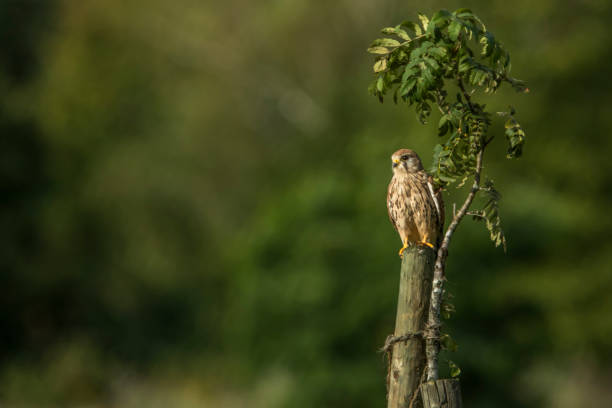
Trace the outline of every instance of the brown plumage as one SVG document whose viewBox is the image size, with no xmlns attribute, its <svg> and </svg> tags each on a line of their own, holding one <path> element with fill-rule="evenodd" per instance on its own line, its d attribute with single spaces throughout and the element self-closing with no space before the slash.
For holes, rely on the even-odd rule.
<svg viewBox="0 0 612 408">
<path fill-rule="evenodd" d="M 414 151 L 407 149 L 400 149 L 391 156 L 393 173 L 388 189 L 387 204 L 389 216 L 402 241 L 403 245 L 399 252 L 400 256 L 410 243 L 424 245 L 433 248 L 438 246 L 444 222 L 444 206 L 440 190 L 434 191 L 432 177 L 425 172 L 419 157 Z"/>
</svg>

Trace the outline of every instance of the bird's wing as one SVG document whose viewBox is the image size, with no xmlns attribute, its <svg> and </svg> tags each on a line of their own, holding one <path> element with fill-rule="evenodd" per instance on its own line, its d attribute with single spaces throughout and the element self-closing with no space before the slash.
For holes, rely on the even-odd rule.
<svg viewBox="0 0 612 408">
<path fill-rule="evenodd" d="M 442 196 L 442 189 L 440 188 L 434 191 L 433 177 L 429 175 L 428 179 L 427 184 L 429 192 L 435 204 L 436 209 L 441 230 L 444 226 L 445 216 L 444 208 L 444 204 Z"/>
<path fill-rule="evenodd" d="M 393 188 L 395 187 L 394 184 L 396 181 L 393 177 L 391 181 L 389 184 L 387 194 L 387 203 L 388 215 L 391 222 L 396 230 L 399 231 L 398 226 L 393 216 L 392 207 L 393 209 L 394 204 L 391 199 L 392 191 Z"/>
</svg>

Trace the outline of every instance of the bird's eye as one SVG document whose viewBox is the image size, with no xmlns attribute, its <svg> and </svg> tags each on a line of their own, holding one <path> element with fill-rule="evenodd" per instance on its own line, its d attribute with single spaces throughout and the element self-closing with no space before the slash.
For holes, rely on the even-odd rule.
<svg viewBox="0 0 612 408">
<path fill-rule="evenodd" d="M 409 156 L 407 155 L 403 155 L 402 157 L 401 155 L 401 160 L 405 161 L 409 159 Z"/>
</svg>

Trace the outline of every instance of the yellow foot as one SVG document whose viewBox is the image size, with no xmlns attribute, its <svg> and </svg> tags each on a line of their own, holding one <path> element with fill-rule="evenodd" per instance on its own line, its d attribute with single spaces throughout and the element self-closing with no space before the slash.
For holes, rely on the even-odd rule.
<svg viewBox="0 0 612 408">
<path fill-rule="evenodd" d="M 403 247 L 399 250 L 399 256 L 401 257 L 403 256 L 403 252 L 405 251 L 408 246 L 408 243 L 406 242 Z"/>
<path fill-rule="evenodd" d="M 422 245 L 432 248 L 430 249 L 435 249 L 434 245 L 433 245 L 430 243 L 424 240 L 425 241 L 422 241 L 417 244 Z"/>
</svg>

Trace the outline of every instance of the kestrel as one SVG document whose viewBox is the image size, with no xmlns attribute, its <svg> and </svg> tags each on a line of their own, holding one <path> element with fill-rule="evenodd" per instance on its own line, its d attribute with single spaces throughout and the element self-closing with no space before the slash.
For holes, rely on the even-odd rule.
<svg viewBox="0 0 612 408">
<path fill-rule="evenodd" d="M 399 252 L 400 257 L 410 243 L 427 246 L 434 249 L 439 243 L 444 222 L 444 206 L 440 189 L 434 192 L 433 179 L 424 170 L 420 159 L 416 153 L 409 149 L 400 149 L 391 155 L 393 175 L 388 188 L 387 203 L 389 216 L 402 241 L 403 245 Z"/>
</svg>

